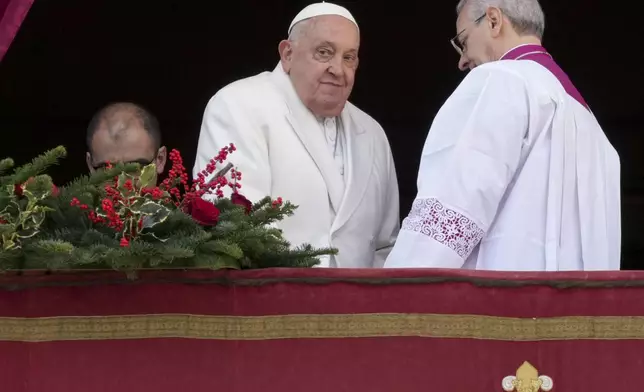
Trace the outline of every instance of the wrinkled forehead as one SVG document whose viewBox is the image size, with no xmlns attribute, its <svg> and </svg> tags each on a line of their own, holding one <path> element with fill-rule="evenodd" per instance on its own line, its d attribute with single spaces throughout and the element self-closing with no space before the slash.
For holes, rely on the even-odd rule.
<svg viewBox="0 0 644 392">
<path fill-rule="evenodd" d="M 360 42 L 359 30 L 355 24 L 342 16 L 334 15 L 325 15 L 316 17 L 311 20 L 307 35 L 310 43 L 316 45 L 322 42 L 328 42 L 349 49 L 358 49 Z"/>
</svg>

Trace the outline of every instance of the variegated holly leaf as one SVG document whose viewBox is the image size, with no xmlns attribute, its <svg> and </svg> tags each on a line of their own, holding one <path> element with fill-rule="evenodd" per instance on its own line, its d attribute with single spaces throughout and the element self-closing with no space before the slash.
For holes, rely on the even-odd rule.
<svg viewBox="0 0 644 392">
<path fill-rule="evenodd" d="M 150 228 L 158 224 L 163 222 L 167 219 L 171 212 L 168 208 L 162 205 L 152 201 L 147 201 L 139 207 L 135 209 L 131 209 L 132 212 L 139 215 L 143 215 L 143 225 L 142 229 Z"/>
<path fill-rule="evenodd" d="M 126 189 L 125 188 L 125 183 L 130 179 L 128 175 L 125 173 L 121 173 L 118 177 L 117 186 L 119 190 L 123 193 L 125 193 Z"/>
<path fill-rule="evenodd" d="M 24 239 L 33 237 L 40 232 L 38 227 L 34 227 L 26 228 L 23 227 L 23 229 L 16 231 L 17 237 Z"/>
<path fill-rule="evenodd" d="M 3 234 L 2 237 L 2 249 L 4 250 L 8 250 L 15 249 L 18 245 L 13 239 L 11 235 L 7 235 Z"/>
<path fill-rule="evenodd" d="M 147 165 L 142 169 L 138 179 L 141 188 L 152 188 L 156 186 L 157 176 L 156 166 L 153 162 L 152 164 Z"/>
</svg>

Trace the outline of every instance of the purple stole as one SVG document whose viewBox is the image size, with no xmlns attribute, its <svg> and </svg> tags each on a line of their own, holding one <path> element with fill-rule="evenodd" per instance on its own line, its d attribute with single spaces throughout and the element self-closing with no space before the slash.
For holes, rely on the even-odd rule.
<svg viewBox="0 0 644 392">
<path fill-rule="evenodd" d="M 547 69 L 557 78 L 564 88 L 567 93 L 585 107 L 590 110 L 588 105 L 584 99 L 565 73 L 553 59 L 546 49 L 539 45 L 521 45 L 511 50 L 502 57 L 501 60 L 533 60 Z"/>
</svg>

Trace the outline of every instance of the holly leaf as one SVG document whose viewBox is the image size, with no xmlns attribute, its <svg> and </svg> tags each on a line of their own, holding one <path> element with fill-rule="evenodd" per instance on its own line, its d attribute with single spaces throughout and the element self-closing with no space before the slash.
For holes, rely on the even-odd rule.
<svg viewBox="0 0 644 392">
<path fill-rule="evenodd" d="M 46 215 L 46 210 L 42 208 L 37 208 L 37 209 L 33 211 L 30 217 L 33 223 L 38 226 L 42 225 L 45 219 Z"/>
<path fill-rule="evenodd" d="M 2 211 L 8 206 L 12 199 L 9 195 L 4 194 L 0 194 L 0 211 Z"/>
<path fill-rule="evenodd" d="M 132 209 L 132 211 L 143 215 L 155 216 L 160 213 L 164 211 L 164 210 L 169 212 L 169 209 L 162 205 L 153 201 L 145 201 L 142 205 L 135 209 Z"/>
<path fill-rule="evenodd" d="M 168 208 L 162 205 L 152 201 L 147 201 L 136 209 L 132 209 L 132 212 L 143 216 L 143 229 L 148 229 L 154 226 L 163 222 L 167 219 L 171 212 Z"/>
<path fill-rule="evenodd" d="M 5 235 L 9 235 L 14 232 L 15 228 L 14 229 L 14 225 L 7 223 L 0 223 L 0 235 L 4 237 Z"/>
<path fill-rule="evenodd" d="M 143 168 L 139 177 L 139 181 L 141 188 L 152 188 L 156 186 L 157 178 L 156 166 L 154 163 L 147 165 Z"/>
<path fill-rule="evenodd" d="M 36 210 L 39 212 L 54 212 L 57 210 L 48 206 L 40 205 L 36 207 Z"/>
<path fill-rule="evenodd" d="M 159 223 L 157 222 L 150 222 L 151 218 L 147 216 L 143 218 L 144 223 L 143 224 L 142 230 L 144 230 L 141 234 L 142 236 L 146 236 L 151 237 L 158 241 L 163 243 L 168 241 L 170 239 L 168 238 L 162 238 L 158 236 L 153 232 L 145 231 L 147 229 L 152 227 L 157 224 Z M 146 220 L 148 220 L 147 224 Z"/>
<path fill-rule="evenodd" d="M 34 237 L 37 233 L 38 235 L 39 231 L 38 227 L 33 227 L 29 228 L 26 228 L 22 230 L 17 231 L 16 234 L 19 238 L 29 238 Z"/>
<path fill-rule="evenodd" d="M 37 198 L 34 194 L 33 192 L 26 188 L 24 188 L 23 191 L 23 196 L 25 196 L 30 204 L 34 204 L 37 202 Z"/>
<path fill-rule="evenodd" d="M 126 190 L 124 184 L 129 178 L 126 173 L 121 173 L 118 177 L 117 187 L 123 194 Z"/>
<path fill-rule="evenodd" d="M 1 214 L 5 214 L 13 217 L 19 215 L 19 214 L 21 210 L 20 205 L 16 201 L 12 199 L 2 211 L 0 211 Z"/>
<path fill-rule="evenodd" d="M 135 197 L 130 198 L 130 200 L 134 200 L 129 207 L 130 210 L 134 212 L 139 212 L 142 206 L 151 200 L 145 197 L 139 197 L 135 196 Z"/>
<path fill-rule="evenodd" d="M 16 243 L 9 237 L 7 237 L 3 236 L 3 242 L 2 240 L 3 250 L 10 250 L 15 248 L 16 247 Z"/>
</svg>

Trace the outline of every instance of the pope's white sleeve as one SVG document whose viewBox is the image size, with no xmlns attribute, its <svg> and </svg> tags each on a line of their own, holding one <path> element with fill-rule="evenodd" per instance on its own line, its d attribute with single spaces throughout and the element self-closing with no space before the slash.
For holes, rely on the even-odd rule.
<svg viewBox="0 0 644 392">
<path fill-rule="evenodd" d="M 255 120 L 253 109 L 244 103 L 244 97 L 235 95 L 236 91 L 230 91 L 225 88 L 212 97 L 207 106 L 204 114 L 197 149 L 195 165 L 193 171 L 193 178 L 206 167 L 212 158 L 216 157 L 221 148 L 233 143 L 236 147 L 236 151 L 229 155 L 227 162 L 218 165 L 217 171 L 225 166 L 228 162 L 233 164 L 242 174 L 240 193 L 253 202 L 257 201 L 270 194 L 271 188 L 271 174 L 266 140 L 262 123 Z M 230 195 L 230 188 L 226 187 L 225 195 Z"/>
<path fill-rule="evenodd" d="M 528 97 L 524 78 L 519 75 L 494 68 L 482 67 L 471 72 L 439 111 L 431 127 L 422 155 L 418 179 L 418 192 L 409 215 L 404 220 L 395 245 L 385 264 L 389 268 L 421 268 L 425 267 L 444 268 L 460 268 L 484 236 L 495 218 L 500 203 L 519 165 L 522 148 L 528 129 Z"/>
<path fill-rule="evenodd" d="M 387 191 L 386 196 L 385 209 L 383 212 L 383 218 L 381 222 L 379 233 L 376 239 L 376 249 L 373 268 L 382 268 L 396 240 L 400 227 L 399 202 L 399 195 L 398 182 L 393 158 L 389 150 L 388 161 L 388 178 L 385 186 Z"/>
</svg>

